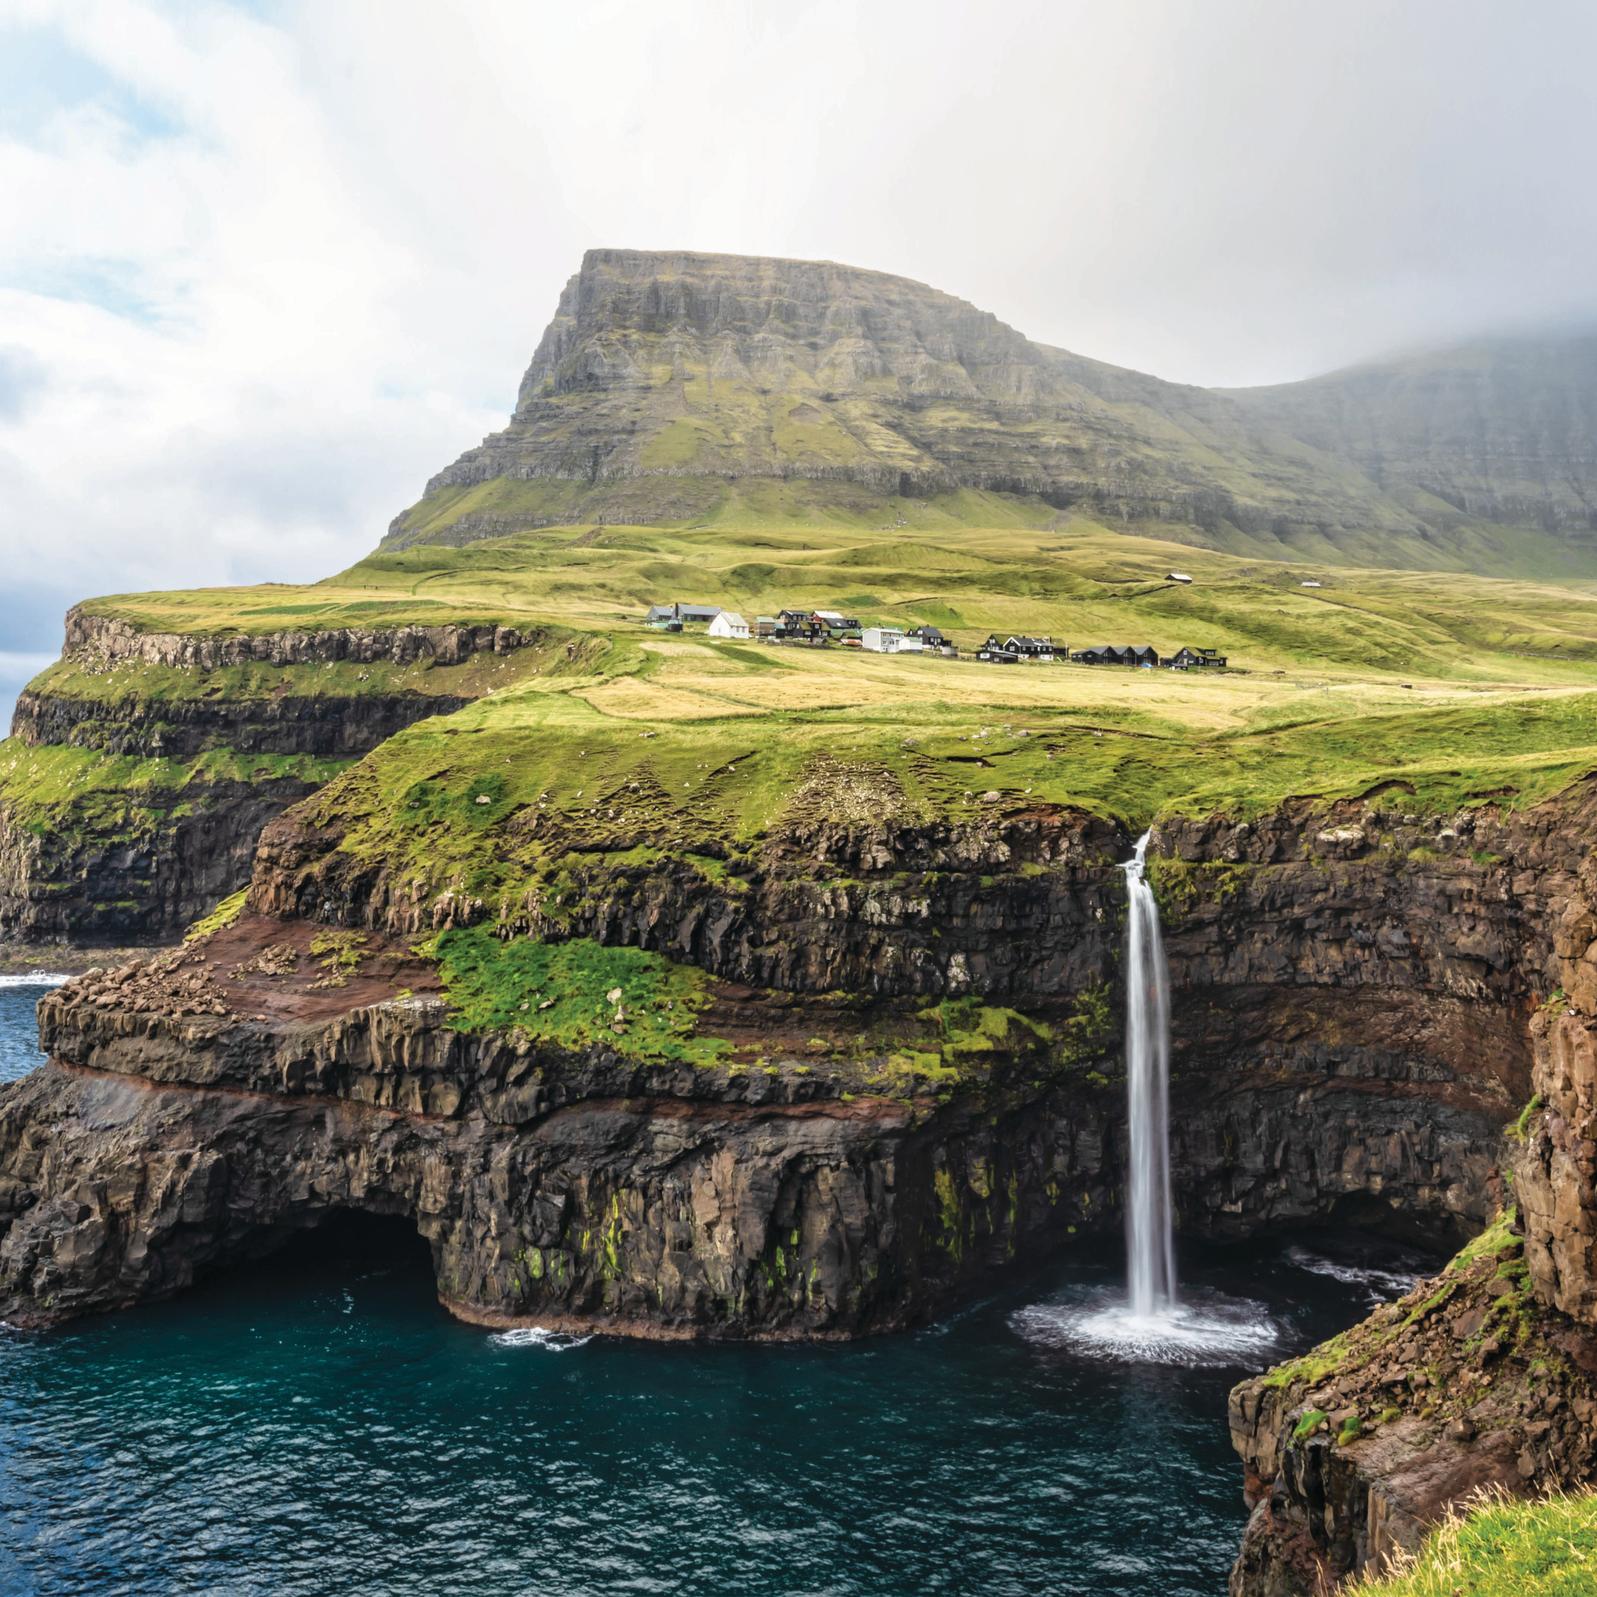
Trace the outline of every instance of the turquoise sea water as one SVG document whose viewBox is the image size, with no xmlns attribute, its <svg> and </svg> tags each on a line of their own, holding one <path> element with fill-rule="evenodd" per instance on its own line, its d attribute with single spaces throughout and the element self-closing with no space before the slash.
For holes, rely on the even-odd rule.
<svg viewBox="0 0 1597 1597">
<path fill-rule="evenodd" d="M 1243 1522 L 1239 1468 L 1226 1442 L 1224 1394 L 1239 1376 L 1354 1320 L 1384 1285 L 1362 1259 L 1331 1260 L 1286 1238 L 1243 1252 L 1182 1249 L 1189 1293 L 1224 1292 L 1254 1345 L 1209 1363 L 1148 1365 L 1097 1357 L 1070 1341 L 1070 1316 L 1118 1285 L 1113 1254 L 1057 1264 L 925 1331 L 840 1348 L 694 1347 L 495 1336 L 454 1323 L 434 1303 L 422 1244 L 403 1226 L 374 1223 L 311 1235 L 275 1259 L 214 1281 L 175 1301 L 41 1335 L 0 1330 L 0 1594 L 258 1594 L 262 1597 L 691 1594 L 763 1597 L 915 1597 L 936 1593 L 1013 1597 L 1219 1597 Z M 0 1078 L 33 1068 L 32 1005 L 41 989 L 0 986 Z"/>
</svg>

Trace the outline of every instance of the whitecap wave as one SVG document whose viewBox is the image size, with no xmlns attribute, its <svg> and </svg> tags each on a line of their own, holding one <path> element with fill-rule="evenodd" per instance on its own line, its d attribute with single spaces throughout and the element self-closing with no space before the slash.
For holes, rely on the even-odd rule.
<svg viewBox="0 0 1597 1597">
<path fill-rule="evenodd" d="M 1423 1277 L 1419 1271 L 1347 1264 L 1311 1252 L 1298 1246 L 1287 1249 L 1285 1257 L 1293 1266 L 1308 1272 L 1335 1280 L 1343 1284 L 1363 1287 L 1376 1294 L 1378 1300 L 1388 1296 L 1400 1296 L 1412 1289 Z"/>
<path fill-rule="evenodd" d="M 10 988 L 26 986 L 56 987 L 72 979 L 68 974 L 42 971 L 16 974 L 0 974 L 0 988 Z"/>
<path fill-rule="evenodd" d="M 1248 1365 L 1267 1358 L 1280 1342 L 1280 1330 L 1261 1301 L 1209 1293 L 1152 1315 L 1133 1314 L 1122 1296 L 1101 1291 L 1071 1302 L 1034 1305 L 1015 1311 L 1009 1324 L 1026 1339 L 1042 1345 L 1113 1362 L 1166 1364 L 1190 1367 Z"/>
<path fill-rule="evenodd" d="M 520 1327 L 492 1334 L 488 1340 L 496 1346 L 508 1348 L 537 1347 L 549 1352 L 566 1352 L 582 1346 L 593 1339 L 590 1335 L 578 1335 L 549 1330 L 541 1327 Z"/>
</svg>

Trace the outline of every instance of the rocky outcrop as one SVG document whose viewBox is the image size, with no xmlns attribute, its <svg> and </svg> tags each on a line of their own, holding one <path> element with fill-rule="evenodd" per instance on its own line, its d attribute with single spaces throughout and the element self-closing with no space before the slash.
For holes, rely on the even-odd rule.
<svg viewBox="0 0 1597 1597">
<path fill-rule="evenodd" d="M 1557 803 L 1515 818 L 1483 813 L 1447 827 L 1457 865 L 1439 871 L 1451 884 L 1444 901 L 1431 897 L 1428 917 L 1455 952 L 1448 965 L 1434 964 L 1438 938 L 1387 937 L 1373 926 L 1362 957 L 1381 963 L 1393 957 L 1485 998 L 1501 1018 L 1495 1041 L 1476 1024 L 1463 1026 L 1444 1051 L 1449 1057 L 1489 1059 L 1511 1040 L 1524 1064 L 1526 1105 L 1500 1151 L 1506 1171 L 1496 1197 L 1517 1203 L 1515 1230 L 1502 1222 L 1464 1253 L 1449 1273 L 1304 1359 L 1236 1389 L 1231 1406 L 1233 1437 L 1244 1459 L 1254 1511 L 1231 1587 L 1237 1597 L 1314 1597 L 1343 1576 L 1381 1562 L 1389 1549 L 1413 1547 L 1439 1515 L 1471 1488 L 1491 1484 L 1518 1494 L 1597 1481 L 1597 1074 L 1597 929 L 1591 909 L 1597 898 L 1597 787 L 1588 779 Z M 1485 900 L 1460 882 L 1465 852 L 1472 863 L 1489 860 L 1497 889 Z M 1371 847 L 1371 833 L 1346 819 L 1325 834 L 1356 853 Z M 1513 909 L 1495 935 L 1484 910 L 1492 901 Z M 1343 1437 L 1341 1427 L 1349 1415 L 1359 1424 Z M 1234 853 L 1259 845 L 1241 838 Z"/>
<path fill-rule="evenodd" d="M 250 663 L 277 665 L 341 663 L 373 664 L 378 663 L 409 664 L 424 660 L 446 665 L 458 664 L 478 653 L 507 654 L 534 641 L 534 635 L 517 628 L 489 623 L 449 623 L 365 629 L 288 630 L 264 632 L 223 631 L 213 634 L 167 633 L 144 629 L 119 616 L 99 614 L 79 604 L 67 612 L 63 654 L 102 667 L 125 661 L 203 671 Z"/>
<path fill-rule="evenodd" d="M 850 1069 L 790 1059 L 725 1069 L 639 1063 L 606 1046 L 575 1052 L 500 1036 L 463 1036 L 426 991 L 395 997 L 395 982 L 427 984 L 432 972 L 401 951 L 372 951 L 351 983 L 329 986 L 302 931 L 244 922 L 202 949 L 72 984 L 41 1004 L 41 1034 L 52 1059 L 0 1100 L 0 1318 L 32 1325 L 171 1293 L 214 1264 L 265 1247 L 343 1207 L 409 1216 L 431 1246 L 442 1299 L 459 1316 L 486 1323 L 584 1326 L 651 1336 L 841 1337 L 915 1323 L 1019 1251 L 1057 1245 L 1112 1212 L 1113 1155 L 1103 1132 L 1111 1094 L 1082 1076 L 1002 1078 L 952 1100 L 858 1092 Z"/>
<path fill-rule="evenodd" d="M 427 995 L 435 970 L 407 955 L 367 988 L 323 990 L 305 952 L 319 935 L 408 949 L 420 932 L 487 921 L 488 906 L 456 894 L 418 899 L 315 823 L 313 805 L 273 824 L 261 846 L 246 925 L 292 946 L 286 987 L 220 934 L 195 951 L 198 987 L 177 968 L 77 982 L 44 1004 L 44 1033 L 56 1068 L 10 1110 L 11 1312 L 50 1315 L 166 1290 L 226 1255 L 341 1202 L 413 1214 L 434 1245 L 444 1295 L 473 1317 L 530 1315 L 670 1334 L 847 1335 L 926 1314 L 1015 1249 L 1036 1252 L 1086 1228 L 1117 1224 L 1122 1122 L 1115 1062 L 1080 1044 L 1068 1018 L 1079 995 L 1114 990 L 1123 884 L 1113 865 L 1130 840 L 1092 816 L 1037 808 L 944 825 L 798 826 L 709 873 L 678 855 L 566 855 L 558 925 L 537 896 L 498 906 L 503 937 L 584 938 L 688 959 L 721 984 L 710 1026 L 739 1039 L 730 1068 L 640 1066 L 622 1053 L 459 1034 Z M 1340 1219 L 1458 1239 L 1479 1228 L 1500 1200 L 1499 1132 L 1528 1096 L 1532 1056 L 1524 1020 L 1557 959 L 1551 935 L 1576 891 L 1588 789 L 1540 810 L 1431 820 L 1387 810 L 1379 797 L 1335 811 L 1164 827 L 1159 872 L 1177 1003 L 1172 1166 L 1183 1228 L 1233 1237 L 1285 1222 Z M 202 1226 L 177 1230 L 187 1260 L 129 1272 L 162 1214 L 201 1198 L 108 1187 L 66 1225 L 54 1200 L 106 1183 L 109 1162 L 172 1133 L 139 1130 L 146 1101 L 198 1151 L 214 1146 L 203 1100 L 222 1094 L 220 1177 Z M 912 1032 L 930 1001 L 1010 1005 L 1046 1043 L 1005 1066 L 892 1082 L 861 1061 Z M 115 1138 L 64 1129 L 68 1105 L 99 1103 L 113 1077 L 128 1111 Z M 827 1284 L 816 1302 L 766 1282 L 779 1232 L 788 1288 L 794 1251 Z M 71 1284 L 78 1224 L 98 1236 L 84 1280 Z M 735 1172 L 759 1170 L 762 1198 L 734 1200 Z M 612 1260 L 598 1241 L 620 1216 L 628 1243 Z M 296 1173 L 285 1194 L 265 1172 L 285 1159 Z M 320 1163 L 302 1168 L 289 1149 L 308 1139 Z M 560 1224 L 534 1218 L 557 1190 Z"/>
<path fill-rule="evenodd" d="M 0 936 L 8 943 L 122 946 L 167 941 L 248 879 L 256 839 L 269 820 L 316 789 L 316 783 L 292 775 L 252 780 L 192 781 L 180 787 L 145 789 L 119 799 L 114 820 L 102 810 L 88 827 L 42 832 L 16 822 L 0 806 Z"/>
<path fill-rule="evenodd" d="M 1559 996 L 1538 1018 L 1534 1029 L 1537 1055 L 1534 1079 L 1537 1095 L 1525 1126 L 1523 1149 L 1516 1165 L 1515 1188 L 1525 1222 L 1527 1263 L 1541 1298 L 1576 1319 L 1597 1328 L 1597 1023 L 1592 1014 L 1569 1009 L 1567 996 Z"/>
<path fill-rule="evenodd" d="M 1242 1457 L 1251 1516 L 1231 1582 L 1233 1597 L 1318 1597 L 1344 1578 L 1382 1565 L 1394 1550 L 1413 1551 L 1438 1517 L 1472 1490 L 1495 1487 L 1518 1495 L 1597 1482 L 1597 1335 L 1538 1300 L 1522 1257 L 1522 1241 L 1501 1221 L 1463 1252 L 1444 1273 L 1313 1353 L 1234 1389 L 1228 1411 L 1233 1442 Z"/>
<path fill-rule="evenodd" d="M 0 939 L 118 945 L 167 939 L 246 881 L 256 841 L 267 822 L 315 790 L 330 774 L 422 718 L 455 712 L 474 696 L 428 682 L 377 692 L 363 679 L 362 666 L 455 666 L 483 653 L 503 655 L 537 643 L 534 632 L 489 623 L 197 636 L 150 632 L 79 606 L 67 615 L 65 657 L 81 675 L 71 687 L 31 686 L 17 700 L 10 736 L 20 749 L 92 751 L 107 761 L 77 781 L 48 812 L 37 812 L 25 752 L 0 797 Z M 217 679 L 213 673 L 251 664 L 273 668 L 321 665 L 314 691 Z M 137 671 L 148 666 L 179 670 L 193 680 L 147 692 Z M 131 761 L 161 761 L 154 778 Z"/>
<path fill-rule="evenodd" d="M 357 758 L 422 717 L 453 713 L 473 701 L 467 696 L 449 694 L 279 695 L 263 698 L 94 699 L 26 690 L 17 699 L 10 735 L 29 745 L 92 749 L 106 754 L 188 760 L 213 749 L 248 755 L 308 756 L 337 759 Z"/>
</svg>

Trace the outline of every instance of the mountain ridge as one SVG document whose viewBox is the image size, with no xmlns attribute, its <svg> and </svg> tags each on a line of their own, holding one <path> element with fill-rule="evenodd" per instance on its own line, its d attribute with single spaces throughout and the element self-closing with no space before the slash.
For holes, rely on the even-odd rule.
<svg viewBox="0 0 1597 1597">
<path fill-rule="evenodd" d="M 394 520 L 384 544 L 458 543 L 561 523 L 698 524 L 723 516 L 878 520 L 887 511 L 910 519 L 948 495 L 973 492 L 1020 500 L 1041 518 L 1065 513 L 1244 554 L 1345 563 L 1550 573 L 1570 557 L 1597 575 L 1597 349 L 1515 370 L 1513 382 L 1381 384 L 1379 361 L 1289 385 L 1220 390 L 1176 383 L 1033 341 L 976 305 L 901 276 L 833 263 L 688 251 L 589 250 L 565 288 L 522 380 L 511 422 L 429 479 L 421 500 Z M 1401 470 L 1371 452 L 1371 435 L 1401 442 Z M 1440 444 L 1424 406 L 1434 398 L 1443 421 Z"/>
</svg>

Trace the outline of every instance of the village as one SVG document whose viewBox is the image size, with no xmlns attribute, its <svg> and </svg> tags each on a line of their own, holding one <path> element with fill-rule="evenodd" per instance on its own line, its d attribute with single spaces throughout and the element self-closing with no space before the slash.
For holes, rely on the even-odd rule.
<svg viewBox="0 0 1597 1597">
<path fill-rule="evenodd" d="M 651 605 L 644 624 L 655 631 L 677 633 L 702 627 L 710 638 L 791 646 L 856 648 L 866 653 L 960 658 L 959 647 L 935 625 L 918 625 L 906 628 L 878 625 L 862 626 L 858 619 L 836 611 L 802 608 L 782 609 L 774 616 L 757 615 L 751 620 L 738 612 L 712 605 L 672 602 Z M 1229 670 L 1227 657 L 1214 648 L 1182 646 L 1164 655 L 1151 644 L 1097 644 L 1073 650 L 1049 636 L 991 633 L 973 652 L 977 662 L 1002 665 L 1063 663 L 1143 669 L 1200 670 Z"/>
</svg>

